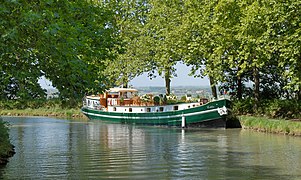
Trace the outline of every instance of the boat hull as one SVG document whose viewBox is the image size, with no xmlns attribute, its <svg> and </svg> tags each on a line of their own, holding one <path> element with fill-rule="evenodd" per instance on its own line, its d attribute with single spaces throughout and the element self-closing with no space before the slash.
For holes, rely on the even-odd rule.
<svg viewBox="0 0 301 180">
<path fill-rule="evenodd" d="M 230 101 L 225 99 L 222 100 L 214 101 L 201 106 L 195 107 L 188 109 L 175 111 L 163 112 L 134 113 L 130 113 L 110 112 L 99 110 L 92 109 L 85 107 L 82 108 L 82 112 L 91 120 L 100 120 L 114 122 L 118 123 L 139 124 L 162 126 L 190 127 L 226 127 L 226 121 L 229 114 L 230 106 Z"/>
</svg>

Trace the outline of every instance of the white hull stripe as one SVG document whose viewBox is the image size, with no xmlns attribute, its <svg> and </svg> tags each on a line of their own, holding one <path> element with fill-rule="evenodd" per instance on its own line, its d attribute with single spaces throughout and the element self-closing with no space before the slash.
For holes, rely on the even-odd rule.
<svg viewBox="0 0 301 180">
<path fill-rule="evenodd" d="M 125 116 L 121 116 L 107 115 L 93 113 L 85 112 L 83 111 L 84 114 L 92 116 L 96 116 L 100 117 L 109 118 L 122 119 L 120 118 L 127 119 L 163 119 L 174 118 L 178 118 L 183 116 L 187 117 L 188 116 L 193 116 L 197 115 L 204 114 L 216 111 L 218 111 L 218 108 L 217 108 L 215 109 L 214 109 L 203 111 L 196 112 L 184 114 L 174 115 L 168 116 L 164 116 L 148 117 L 130 117 L 126 115 Z"/>
</svg>

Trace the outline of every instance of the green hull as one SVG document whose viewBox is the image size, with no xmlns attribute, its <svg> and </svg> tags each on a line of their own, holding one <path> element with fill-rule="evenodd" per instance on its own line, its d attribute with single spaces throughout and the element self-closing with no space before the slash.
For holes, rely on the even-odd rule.
<svg viewBox="0 0 301 180">
<path fill-rule="evenodd" d="M 114 122 L 118 123 L 139 124 L 151 125 L 168 126 L 175 126 L 182 127 L 184 122 L 185 127 L 208 127 L 206 126 L 215 127 L 226 127 L 226 118 L 229 113 L 225 114 L 221 114 L 218 109 L 227 109 L 227 112 L 230 108 L 230 101 L 225 99 L 222 100 L 214 101 L 201 106 L 183 110 L 164 112 L 133 113 L 107 112 L 105 111 L 92 109 L 85 107 L 82 108 L 82 112 L 90 119 L 95 120 L 100 120 Z"/>
</svg>

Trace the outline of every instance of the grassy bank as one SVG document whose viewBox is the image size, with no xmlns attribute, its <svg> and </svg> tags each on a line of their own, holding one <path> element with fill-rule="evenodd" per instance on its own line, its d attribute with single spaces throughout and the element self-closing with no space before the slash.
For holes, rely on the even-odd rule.
<svg viewBox="0 0 301 180">
<path fill-rule="evenodd" d="M 297 121 L 280 119 L 271 119 L 263 117 L 245 116 L 240 116 L 239 119 L 243 129 L 250 129 L 262 132 L 275 133 L 289 135 L 297 136 L 301 136 L 301 121 Z"/>
<path fill-rule="evenodd" d="M 39 100 L 30 100 L 26 101 L 16 100 L 4 101 L 0 101 L 0 116 L 45 116 L 54 117 L 75 118 L 84 118 L 84 116 L 80 111 L 82 104 L 81 100 L 72 100 L 66 101 L 58 99 L 41 100 L 37 99 Z"/>
<path fill-rule="evenodd" d="M 83 114 L 81 112 L 79 108 L 59 109 L 61 108 L 40 108 L 34 109 L 29 108 L 25 109 L 4 109 L 0 110 L 0 115 L 5 116 L 42 116 L 55 117 L 74 118 L 85 118 Z"/>
<path fill-rule="evenodd" d="M 0 165 L 2 164 L 6 164 L 8 160 L 9 156 L 10 158 L 14 153 L 13 147 L 10 142 L 9 135 L 8 130 L 9 132 L 9 130 L 6 123 L 0 118 Z"/>
</svg>

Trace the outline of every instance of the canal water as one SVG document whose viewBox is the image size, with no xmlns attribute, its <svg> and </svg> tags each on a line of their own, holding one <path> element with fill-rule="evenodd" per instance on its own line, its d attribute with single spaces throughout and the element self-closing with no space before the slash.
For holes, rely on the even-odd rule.
<svg viewBox="0 0 301 180">
<path fill-rule="evenodd" d="M 10 132 L 11 140 L 15 147 L 16 153 L 5 167 L 0 167 L 0 179 L 280 179 L 284 180 L 301 179 L 301 137 L 292 137 L 280 135 L 261 133 L 238 129 L 209 129 L 187 130 L 161 127 L 113 124 L 97 121 L 79 121 L 38 117 L 2 117 L 10 123 Z"/>
</svg>

